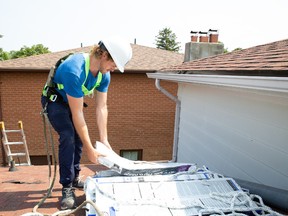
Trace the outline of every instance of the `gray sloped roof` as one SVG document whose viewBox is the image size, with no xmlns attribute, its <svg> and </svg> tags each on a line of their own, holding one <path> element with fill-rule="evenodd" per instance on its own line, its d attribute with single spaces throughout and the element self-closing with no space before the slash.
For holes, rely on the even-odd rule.
<svg viewBox="0 0 288 216">
<path fill-rule="evenodd" d="M 181 64 L 184 58 L 184 54 L 177 53 L 160 49 L 143 46 L 135 44 L 131 44 L 133 52 L 133 56 L 130 62 L 125 66 L 125 71 L 156 71 L 164 67 L 177 64 Z M 89 46 L 80 48 L 50 53 L 33 56 L 22 58 L 8 60 L 4 61 L 0 61 L 0 71 L 30 70 L 49 70 L 51 66 L 55 64 L 58 59 L 70 53 L 81 52 L 89 52 L 93 46 Z"/>
<path fill-rule="evenodd" d="M 279 75 L 288 76 L 288 39 L 278 41 L 241 50 L 228 53 L 200 59 L 172 66 L 168 66 L 159 70 L 162 72 L 187 73 L 204 73 L 208 74 L 213 73 L 228 73 L 238 75 L 242 73 L 245 74 L 259 74 L 266 75 L 278 73 Z"/>
</svg>

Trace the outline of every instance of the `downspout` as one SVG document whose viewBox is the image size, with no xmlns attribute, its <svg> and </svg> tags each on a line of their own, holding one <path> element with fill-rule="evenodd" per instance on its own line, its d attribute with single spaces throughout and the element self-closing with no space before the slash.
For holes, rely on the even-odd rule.
<svg viewBox="0 0 288 216">
<path fill-rule="evenodd" d="M 181 102 L 178 98 L 174 96 L 165 89 L 164 88 L 160 86 L 160 79 L 157 79 L 156 77 L 155 84 L 156 88 L 172 100 L 176 103 L 175 119 L 174 126 L 174 136 L 173 145 L 172 160 L 169 162 L 177 162 L 178 145 L 179 137 L 179 126 L 180 118 Z"/>
</svg>

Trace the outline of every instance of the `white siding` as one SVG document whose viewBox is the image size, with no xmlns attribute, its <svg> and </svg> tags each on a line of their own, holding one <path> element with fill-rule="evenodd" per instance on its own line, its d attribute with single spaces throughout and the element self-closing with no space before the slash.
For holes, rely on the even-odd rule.
<svg viewBox="0 0 288 216">
<path fill-rule="evenodd" d="M 209 85 L 183 83 L 179 83 L 179 87 L 178 96 L 181 101 L 178 155 L 178 162 L 195 162 L 200 166 L 205 165 L 210 169 L 225 175 L 282 189 L 288 190 L 288 93 L 265 91 L 227 87 L 220 87 Z"/>
</svg>

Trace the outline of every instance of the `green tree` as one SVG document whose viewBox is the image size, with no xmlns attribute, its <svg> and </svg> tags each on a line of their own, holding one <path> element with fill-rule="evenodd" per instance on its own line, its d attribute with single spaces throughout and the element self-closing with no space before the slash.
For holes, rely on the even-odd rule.
<svg viewBox="0 0 288 216">
<path fill-rule="evenodd" d="M 239 47 L 237 48 L 236 48 L 230 52 L 239 51 L 243 49 Z M 222 52 L 224 53 L 228 53 L 231 51 L 227 50 L 229 49 L 224 47 L 224 51 Z M 224 43 L 219 41 L 219 43 L 223 44 L 223 47 L 224 45 Z"/>
<path fill-rule="evenodd" d="M 176 38 L 175 32 L 174 34 L 170 28 L 165 28 L 161 30 L 160 30 L 158 35 L 156 37 L 156 47 L 160 49 L 172 51 L 177 52 L 179 52 L 180 48 L 180 42 L 176 42 L 177 36 Z"/>
<path fill-rule="evenodd" d="M 243 49 L 239 47 L 237 48 L 236 48 L 231 52 L 235 51 L 239 51 Z"/>
<path fill-rule="evenodd" d="M 236 48 L 230 52 L 239 51 L 243 49 L 242 48 Z M 222 53 L 229 53 L 230 51 L 228 51 L 228 48 L 224 48 L 224 52 Z"/>
<path fill-rule="evenodd" d="M 1 49 L 0 47 L 0 61 L 8 60 L 10 57 L 8 52 L 3 51 L 2 47 Z"/>
<path fill-rule="evenodd" d="M 49 49 L 41 44 L 36 44 L 38 45 L 33 45 L 32 47 L 28 47 L 26 46 L 22 47 L 19 51 L 11 51 L 10 53 L 11 59 L 20 58 L 30 56 L 37 55 L 41 54 L 50 53 Z"/>
</svg>

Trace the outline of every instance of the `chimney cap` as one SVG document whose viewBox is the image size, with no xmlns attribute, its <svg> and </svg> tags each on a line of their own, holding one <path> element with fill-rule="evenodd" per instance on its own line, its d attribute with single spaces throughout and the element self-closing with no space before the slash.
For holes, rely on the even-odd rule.
<svg viewBox="0 0 288 216">
<path fill-rule="evenodd" d="M 209 29 L 208 33 L 209 32 L 214 32 L 218 33 L 218 30 Z"/>
<path fill-rule="evenodd" d="M 189 33 L 194 34 L 200 33 L 197 31 L 193 31 L 193 30 Z"/>
</svg>

